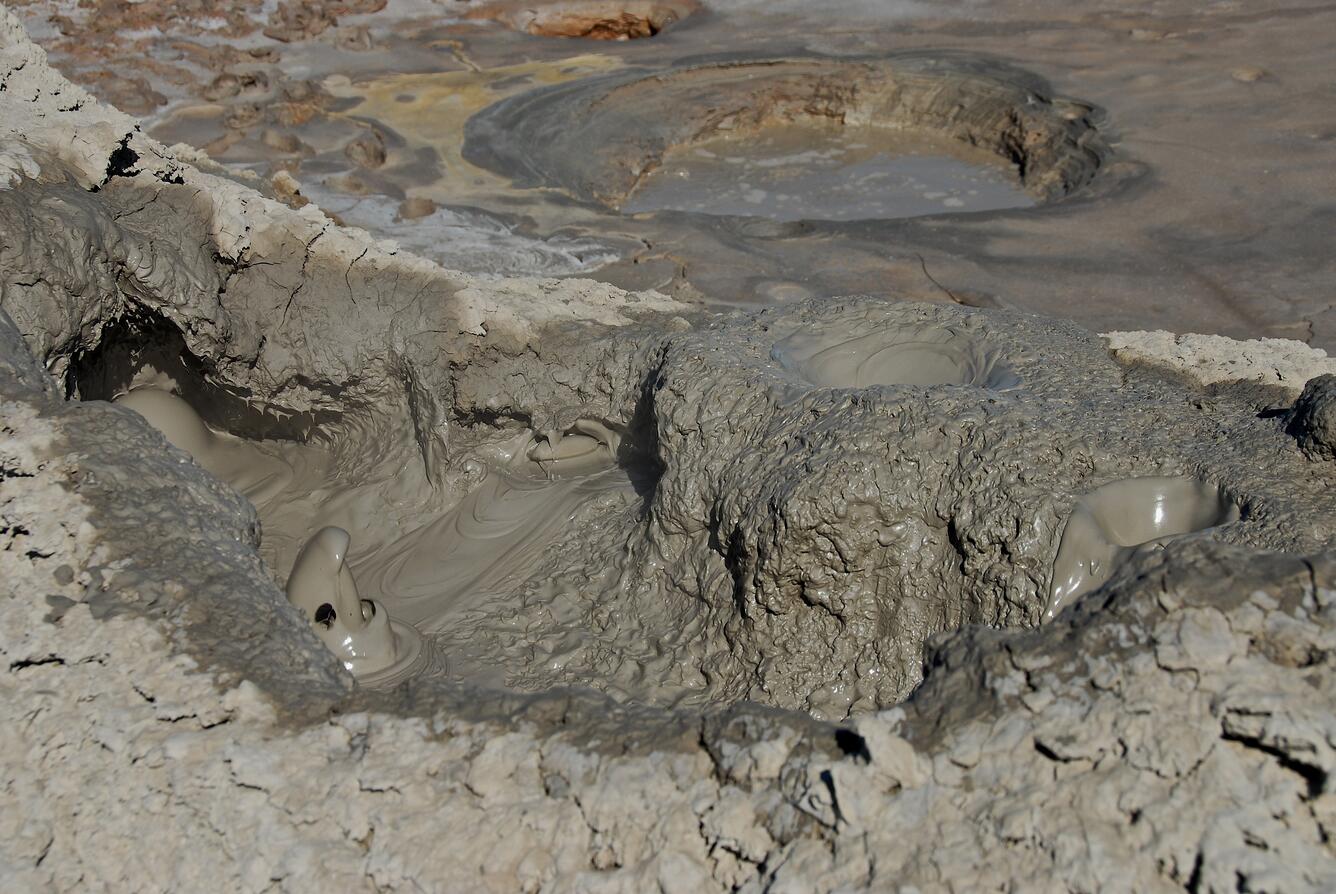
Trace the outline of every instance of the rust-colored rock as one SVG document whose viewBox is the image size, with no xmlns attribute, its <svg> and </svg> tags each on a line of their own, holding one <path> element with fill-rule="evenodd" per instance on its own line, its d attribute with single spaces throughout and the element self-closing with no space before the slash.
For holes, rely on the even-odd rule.
<svg viewBox="0 0 1336 894">
<path fill-rule="evenodd" d="M 611 40 L 622 40 L 652 37 L 673 23 L 699 10 L 698 0 L 549 0 L 545 2 L 515 2 L 511 0 L 500 0 L 472 10 L 468 17 L 494 20 L 520 31 L 541 36 Z"/>
<path fill-rule="evenodd" d="M 438 206 L 433 200 L 423 197 L 413 197 L 405 199 L 400 205 L 396 216 L 402 220 L 417 220 L 428 216 L 435 212 Z"/>
</svg>

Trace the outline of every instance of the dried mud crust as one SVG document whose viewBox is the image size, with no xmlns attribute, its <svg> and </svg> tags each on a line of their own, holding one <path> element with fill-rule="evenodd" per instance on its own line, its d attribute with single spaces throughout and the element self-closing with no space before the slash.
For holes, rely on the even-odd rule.
<svg viewBox="0 0 1336 894">
<path fill-rule="evenodd" d="M 632 70 L 533 91 L 505 100 L 475 115 L 468 123 L 463 155 L 472 163 L 513 177 L 518 185 L 561 187 L 582 200 L 617 207 L 668 150 L 725 132 L 758 129 L 770 123 L 816 120 L 832 123 L 922 130 L 990 151 L 1017 166 L 1024 187 L 1035 199 L 1057 200 L 1090 184 L 1111 152 L 1099 128 L 1103 115 L 1089 105 L 1053 96 L 1039 78 L 1008 66 L 957 54 L 908 53 L 880 59 L 840 60 L 812 58 L 748 59 L 697 63 L 659 72 Z"/>
</svg>

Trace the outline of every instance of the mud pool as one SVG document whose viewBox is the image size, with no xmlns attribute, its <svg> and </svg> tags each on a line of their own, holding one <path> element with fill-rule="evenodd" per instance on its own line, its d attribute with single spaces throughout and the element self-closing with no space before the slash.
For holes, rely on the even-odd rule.
<svg viewBox="0 0 1336 894">
<path fill-rule="evenodd" d="M 764 4 L 725 0 L 716 3 L 560 4 L 540 11 L 507 3 L 446 5 L 396 0 L 370 13 L 356 4 L 305 18 L 278 11 L 270 22 L 223 10 L 166 16 L 154 3 L 131 12 L 50 20 L 42 3 L 19 11 L 72 75 L 145 117 L 147 131 L 168 143 L 187 142 L 296 206 L 309 199 L 346 222 L 459 270 L 592 277 L 629 289 L 653 288 L 696 305 L 732 307 L 859 293 L 1046 312 L 1105 329 L 1159 328 L 1295 338 L 1331 348 L 1336 324 L 1327 296 L 1334 271 L 1306 197 L 1321 191 L 1326 125 L 1301 99 L 1326 56 L 1316 50 L 1276 49 L 1299 23 L 1220 9 L 1207 24 L 1135 4 L 1116 17 L 1078 8 L 1020 12 L 1001 4 Z M 1021 138 L 954 131 L 920 118 L 918 154 L 831 150 L 886 119 L 889 110 L 851 110 L 839 85 L 858 82 L 857 65 L 894 59 L 939 75 L 941 89 L 964 105 L 1008 102 L 986 84 L 1011 84 L 1023 109 L 1053 102 L 1053 114 L 1097 130 L 1114 150 L 1101 156 L 1098 178 L 1066 172 L 1042 188 L 1034 180 L 1049 161 L 1026 157 L 1033 144 Z M 645 156 L 616 159 L 574 179 L 486 162 L 495 145 L 466 151 L 465 130 L 510 102 L 566 131 L 589 124 L 577 97 L 606 82 L 636 82 L 640 71 L 664 89 L 621 87 L 598 106 L 612 133 L 643 132 Z M 699 95 L 712 96 L 724 118 L 670 137 L 618 110 L 619 94 L 666 121 L 679 119 Z M 732 134 L 750 147 L 759 182 L 739 181 L 700 151 L 727 157 Z M 693 89 L 674 89 L 683 72 L 722 65 L 746 75 L 736 84 L 696 77 Z M 604 135 L 561 145 L 565 157 L 600 155 Z M 778 90 L 752 90 L 744 69 L 763 62 Z M 520 146 L 516 159 L 531 162 L 551 139 Z M 606 204 L 581 186 L 581 178 L 611 191 Z M 870 174 L 891 194 L 854 187 Z M 794 145 L 782 134 L 794 126 L 811 137 Z M 765 166 L 784 158 L 803 158 L 803 165 Z M 1171 85 L 1161 73 L 1188 72 Z M 827 61 L 827 75 L 807 63 Z"/>
<path fill-rule="evenodd" d="M 870 128 L 788 128 L 767 130 L 745 137 L 721 137 L 668 153 L 660 165 L 642 178 L 621 208 L 623 214 L 667 210 L 791 221 L 806 220 L 880 220 L 945 213 L 1031 207 L 1035 202 L 1022 190 L 1018 178 L 989 153 L 979 152 L 968 162 L 964 146 L 958 148 L 945 141 L 899 136 Z"/>
</svg>

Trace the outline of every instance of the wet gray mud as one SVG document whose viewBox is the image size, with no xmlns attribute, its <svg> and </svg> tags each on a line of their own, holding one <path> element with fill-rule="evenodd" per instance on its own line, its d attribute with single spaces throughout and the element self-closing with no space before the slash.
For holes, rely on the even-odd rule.
<svg viewBox="0 0 1336 894">
<path fill-rule="evenodd" d="M 710 55 L 746 21 L 677 3 L 530 18 L 508 3 L 391 39 L 361 21 L 377 3 L 276 6 L 262 32 L 308 70 L 304 87 L 222 69 L 207 110 L 184 88 L 165 101 L 156 126 L 219 129 L 216 163 L 186 146 L 170 149 L 54 72 L 6 9 L 0 17 L 0 568 L 10 591 L 0 603 L 4 773 L 3 860 L 24 887 L 206 888 L 753 891 L 1008 887 L 1329 890 L 1334 879 L 1336 581 L 1331 361 L 1295 342 L 1222 342 L 1216 379 L 1174 354 L 1132 361 L 1078 321 L 1008 308 L 1023 279 L 1092 320 L 1106 285 L 1071 288 L 1094 269 L 1143 298 L 1173 273 L 1129 278 L 1115 248 L 1072 260 L 1094 237 L 1145 236 L 1147 178 L 1095 108 L 976 48 L 873 51 L 884 34 L 813 32 L 809 45 Z M 782 217 L 792 127 L 829 144 L 836 169 L 919 156 L 992 172 L 1033 206 L 892 219 L 886 209 L 935 189 L 862 196 L 873 218 Z M 501 226 L 485 276 L 445 269 L 306 205 L 292 170 L 393 216 L 395 225 Z M 742 156 L 764 216 L 715 208 L 628 210 L 701 149 L 723 158 L 744 132 L 783 151 Z M 609 281 L 656 275 L 650 232 L 674 242 L 667 295 L 581 279 L 496 277 L 518 252 L 565 275 L 589 260 Z M 1217 295 L 1241 320 L 1320 324 L 1303 295 L 1274 316 Z M 106 10 L 114 32 L 159 25 L 154 0 Z M 978 23 L 942 21 L 905 41 L 971 43 Z M 378 54 L 358 80 L 332 72 L 338 49 Z M 284 178 L 247 177 L 270 157 L 259 146 L 301 157 Z M 215 26 L 264 50 L 246 13 Z M 1014 240 L 1047 247 L 1059 231 L 1071 237 L 1033 267 Z M 550 43 L 596 39 L 617 49 L 574 57 Z M 1164 240 L 1200 263 L 1205 230 Z M 930 282 L 938 301 L 899 288 L 908 273 Z M 776 3 L 772 19 L 796 30 L 805 14 Z M 177 859 L 143 861 L 145 840 Z M 521 39 L 535 58 L 503 61 Z M 274 89 L 279 102 L 229 102 Z M 1244 260 L 1267 243 L 1226 246 Z"/>
<path fill-rule="evenodd" d="M 465 688 L 539 692 L 566 685 L 592 688 L 635 703 L 687 708 L 749 699 L 832 719 L 897 704 L 920 682 L 924 644 L 937 634 L 969 625 L 1029 627 L 1112 577 L 1135 572 L 1152 542 L 1206 529 L 1213 540 L 1290 551 L 1316 550 L 1336 535 L 1336 509 L 1310 484 L 1314 471 L 1279 417 L 1258 418 L 1255 393 L 1226 391 L 1207 399 L 1185 399 L 1182 383 L 1116 363 L 1098 338 L 1073 325 L 1028 315 L 863 297 L 823 300 L 715 318 L 649 314 L 633 325 L 552 327 L 526 350 L 491 349 L 431 370 L 449 403 L 436 408 L 394 382 L 427 374 L 370 372 L 404 363 L 352 332 L 315 296 L 289 310 L 289 323 L 266 329 L 268 345 L 286 331 L 299 347 L 303 409 L 271 403 L 263 413 L 228 403 L 226 395 L 276 387 L 242 362 L 219 379 L 226 352 L 198 354 L 162 316 L 116 317 L 72 354 L 67 388 L 83 399 L 113 392 L 210 471 L 248 495 L 260 516 L 260 552 L 318 634 L 368 686 L 426 674 Z M 30 207 L 96 206 L 68 185 L 34 185 Z M 368 371 L 331 377 L 320 351 L 356 343 Z M 308 419 L 281 438 L 247 439 L 228 430 L 265 430 L 256 417 Z M 61 237 L 60 218 L 40 210 L 29 216 L 30 246 Z M 111 183 L 95 201 L 132 207 L 141 186 Z M 106 226 L 127 247 L 150 236 L 118 226 L 113 210 Z M 422 423 L 431 416 L 454 420 L 443 429 Z M 305 331 L 325 333 L 313 354 Z"/>
<path fill-rule="evenodd" d="M 467 121 L 462 159 L 504 176 L 536 203 L 555 190 L 603 211 L 610 228 L 632 233 L 646 245 L 679 242 L 675 255 L 686 274 L 681 281 L 651 282 L 643 278 L 644 257 L 602 268 L 613 283 L 658 286 L 695 300 L 725 304 L 771 302 L 795 295 L 832 295 L 850 287 L 835 257 L 862 240 L 896 240 L 898 219 L 1031 207 L 1086 192 L 1116 190 L 1117 172 L 1095 185 L 1111 157 L 1098 111 L 1078 101 L 1054 97 L 1039 78 L 1012 66 L 955 53 L 912 53 L 878 58 L 833 59 L 739 55 L 682 62 L 664 71 L 633 68 L 524 92 L 482 110 Z M 764 277 L 756 262 L 766 258 Z"/>
<path fill-rule="evenodd" d="M 872 129 L 859 133 L 840 128 L 777 128 L 778 132 L 716 138 L 666 153 L 660 163 L 641 180 L 619 209 L 628 214 L 667 210 L 737 217 L 754 216 L 780 221 L 892 219 L 953 211 L 980 211 L 1032 206 L 1009 167 L 979 151 L 971 164 L 955 156 L 967 154 L 954 143 L 890 136 Z"/>
<path fill-rule="evenodd" d="M 1054 616 L 1065 603 L 1097 588 L 1117 571 L 1117 567 L 1141 549 L 1161 549 L 1169 538 L 1211 530 L 1239 519 L 1241 509 L 1216 486 L 1187 478 L 1147 477 L 1111 482 L 1080 498 L 1065 526 L 1054 564 L 1048 616 Z"/>
<path fill-rule="evenodd" d="M 187 142 L 295 206 L 312 199 L 344 221 L 457 269 L 488 273 L 592 276 L 629 289 L 655 288 L 690 302 L 730 307 L 853 294 L 1023 309 L 1076 319 L 1097 330 L 1145 328 L 1295 338 L 1330 349 L 1333 336 L 1325 211 L 1308 200 L 1323 187 L 1333 142 L 1318 107 L 1307 101 L 1327 57 L 1323 7 L 1260 11 L 1130 3 L 1115 11 L 1067 5 L 881 4 L 634 3 L 441 4 L 396 0 L 387 4 L 326 4 L 299 21 L 284 11 L 180 10 L 157 2 L 65 15 L 34 2 L 18 12 L 73 78 L 146 119 L 147 131 L 167 143 Z M 712 141 L 751 147 L 719 164 L 756 170 L 746 189 L 712 188 L 726 174 L 695 150 Z M 811 159 L 794 178 L 758 148 L 769 140 L 787 146 L 795 130 Z M 900 85 L 877 106 L 865 78 Z M 895 151 L 848 150 L 869 132 Z M 1100 164 L 1058 164 L 1091 149 Z M 704 95 L 719 107 L 713 118 L 693 102 Z M 923 88 L 942 102 L 914 105 Z M 687 172 L 701 186 L 681 190 Z M 874 189 L 855 188 L 872 173 Z"/>
</svg>

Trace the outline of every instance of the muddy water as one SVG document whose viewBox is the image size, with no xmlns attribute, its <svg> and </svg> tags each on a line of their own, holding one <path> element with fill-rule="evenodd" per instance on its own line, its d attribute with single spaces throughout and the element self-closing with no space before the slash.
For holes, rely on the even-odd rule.
<svg viewBox="0 0 1336 894">
<path fill-rule="evenodd" d="M 624 213 L 669 210 L 718 215 L 755 216 L 782 221 L 891 219 L 945 213 L 1031 207 L 1035 201 L 1023 191 L 1015 170 L 990 153 L 926 134 L 869 127 L 820 127 L 791 125 L 771 127 L 754 134 L 722 136 L 668 152 L 663 164 L 644 177 L 621 209 Z"/>
<path fill-rule="evenodd" d="M 383 599 L 395 613 L 428 632 L 434 632 L 487 596 L 502 594 L 525 579 L 549 545 L 584 503 L 606 494 L 629 502 L 634 499 L 634 488 L 625 473 L 615 468 L 565 481 L 522 476 L 510 470 L 489 471 L 485 480 L 454 509 L 362 560 L 354 568 L 363 589 Z"/>
<path fill-rule="evenodd" d="M 471 631 L 504 624 L 512 617 L 515 595 L 551 547 L 594 506 L 612 512 L 640 501 L 631 478 L 614 460 L 618 436 L 599 423 L 580 421 L 567 433 L 522 434 L 473 461 L 476 481 L 455 505 L 442 507 L 430 497 L 413 497 L 413 476 L 403 474 L 412 452 L 410 441 L 374 444 L 374 455 L 349 443 L 325 446 L 276 441 L 251 442 L 208 427 L 192 406 L 163 387 L 138 387 L 117 398 L 116 403 L 139 414 L 203 467 L 241 492 L 255 505 L 263 530 L 262 554 L 325 643 L 364 684 L 391 685 L 432 663 L 447 664 L 453 678 L 504 686 L 511 656 L 470 647 Z M 358 482 L 344 467 L 350 464 L 373 471 Z M 568 629 L 565 649 L 578 648 L 578 632 Z M 438 646 L 433 656 L 423 645 L 423 635 Z M 572 628 L 568 618 L 555 626 Z M 531 647 L 521 634 L 521 648 Z"/>
</svg>

